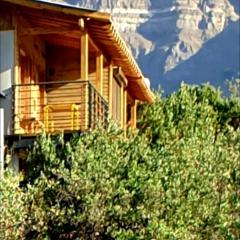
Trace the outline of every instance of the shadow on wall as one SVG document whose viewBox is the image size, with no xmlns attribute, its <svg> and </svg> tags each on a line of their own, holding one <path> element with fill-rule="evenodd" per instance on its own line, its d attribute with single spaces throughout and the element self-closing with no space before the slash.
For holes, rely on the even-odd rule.
<svg viewBox="0 0 240 240">
<path fill-rule="evenodd" d="M 166 59 L 169 54 L 169 50 L 174 43 L 178 40 L 178 34 L 176 26 L 176 23 L 178 16 L 176 11 L 168 11 L 173 5 L 173 1 L 167 1 L 167 3 L 158 3 L 154 0 L 151 0 L 151 9 L 153 10 L 159 9 L 159 11 L 153 11 L 152 17 L 138 29 L 143 36 L 153 42 L 155 49 L 147 55 L 140 54 L 138 61 L 142 69 L 146 76 L 151 79 L 153 88 L 157 88 L 160 84 L 166 95 L 178 89 L 180 83 L 183 81 L 190 84 L 199 84 L 207 82 L 226 90 L 225 80 L 228 79 L 239 77 L 240 73 L 240 46 L 239 48 L 240 35 L 239 26 L 240 22 L 231 22 L 225 30 L 214 38 L 205 43 L 199 51 L 189 59 L 183 62 L 169 72 L 164 73 L 164 68 Z M 237 12 L 239 13 L 239 0 L 231 0 L 231 2 L 235 7 Z"/>
</svg>

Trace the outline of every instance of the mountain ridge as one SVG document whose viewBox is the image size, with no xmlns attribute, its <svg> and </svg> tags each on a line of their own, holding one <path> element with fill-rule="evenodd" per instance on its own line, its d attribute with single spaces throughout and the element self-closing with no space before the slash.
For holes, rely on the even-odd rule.
<svg viewBox="0 0 240 240">
<path fill-rule="evenodd" d="M 238 42 L 239 36 L 239 5 L 238 0 L 167 0 L 162 0 L 158 1 L 152 0 L 120 0 L 116 1 L 110 0 L 65 0 L 64 2 L 81 7 L 93 8 L 102 11 L 111 13 L 116 25 L 122 36 L 127 42 L 144 73 L 151 81 L 154 88 L 161 84 L 166 92 L 177 88 L 179 81 L 183 80 L 190 83 L 196 83 L 193 79 L 196 75 L 203 76 L 196 82 L 202 82 L 209 81 L 215 85 L 219 85 L 219 76 L 222 82 L 225 76 L 229 78 L 236 78 L 240 76 L 239 55 L 240 55 Z M 220 66 L 214 66 L 216 76 L 211 69 L 211 66 L 207 66 L 203 61 L 193 61 L 197 58 L 197 54 L 201 55 L 201 51 L 208 52 L 211 56 L 204 55 L 204 58 L 215 58 L 216 63 Z M 192 68 L 199 71 L 189 74 L 189 64 L 185 64 L 192 60 L 192 65 L 199 64 Z M 227 54 L 231 59 L 227 59 L 218 52 L 225 52 L 226 47 L 232 54 Z M 224 34 L 225 43 L 218 36 L 225 32 L 229 27 L 232 31 L 227 31 L 228 35 Z M 212 47 L 211 40 L 216 38 L 220 41 L 215 43 L 218 48 Z M 209 46 L 217 52 L 203 50 Z M 208 76 L 200 73 L 204 71 L 209 72 Z M 224 59 L 219 63 L 219 56 Z M 233 49 L 235 49 L 235 54 L 232 55 Z M 174 86 L 168 87 L 168 83 Z M 215 65 L 214 60 L 210 63 Z M 227 70 L 229 74 L 225 74 Z M 186 65 L 186 68 L 181 67 Z"/>
</svg>

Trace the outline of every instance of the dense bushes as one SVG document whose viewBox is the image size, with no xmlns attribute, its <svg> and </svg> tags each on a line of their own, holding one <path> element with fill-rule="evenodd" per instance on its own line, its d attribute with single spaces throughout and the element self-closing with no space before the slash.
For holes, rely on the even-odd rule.
<svg viewBox="0 0 240 240">
<path fill-rule="evenodd" d="M 1 213 L 0 220 L 0 239 L 24 239 L 24 233 L 26 221 L 27 214 L 26 201 L 26 195 L 19 186 L 20 176 L 13 176 L 11 172 L 7 171 L 5 174 L 5 178 L 0 180 L 0 215 Z"/>
<path fill-rule="evenodd" d="M 121 130 L 110 123 L 107 130 L 99 129 L 80 136 L 76 135 L 69 141 L 64 141 L 62 136 L 49 137 L 43 134 L 34 145 L 28 158 L 29 170 L 19 188 L 18 179 L 8 174 L 4 181 L 0 181 L 0 207 L 5 219 L 0 219 L 0 239 L 116 239 L 185 239 L 217 239 L 240 239 L 240 134 L 237 120 L 240 116 L 239 98 L 234 97 L 222 98 L 218 91 L 209 86 L 193 87 L 183 85 L 179 91 L 166 98 L 157 95 L 156 103 L 150 106 L 142 106 L 139 112 L 139 131 L 129 132 L 126 139 Z"/>
</svg>

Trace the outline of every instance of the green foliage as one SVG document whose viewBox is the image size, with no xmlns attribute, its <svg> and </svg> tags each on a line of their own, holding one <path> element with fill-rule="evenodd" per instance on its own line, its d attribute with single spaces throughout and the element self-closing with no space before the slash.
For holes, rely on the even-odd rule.
<svg viewBox="0 0 240 240">
<path fill-rule="evenodd" d="M 7 171 L 4 178 L 0 180 L 0 215 L 1 213 L 0 220 L 0 239 L 5 239 L 12 240 L 23 239 L 26 220 L 27 212 L 26 205 L 25 207 L 26 201 L 25 194 L 19 186 L 20 176 L 14 176 L 11 172 Z"/>
<path fill-rule="evenodd" d="M 154 156 L 146 141 L 138 135 L 134 135 L 128 139 L 124 139 L 121 132 L 110 128 L 108 131 L 97 130 L 81 137 L 76 136 L 69 142 L 64 144 L 62 137 L 52 139 L 43 135 L 35 147 L 30 156 L 35 165 L 28 177 L 32 184 L 29 190 L 31 197 L 31 218 L 35 220 L 30 224 L 33 228 L 29 229 L 28 236 L 32 238 L 37 236 L 42 238 L 46 236 L 52 239 L 64 239 L 79 236 L 85 239 L 106 238 L 110 239 L 117 238 L 122 239 L 123 237 L 132 235 L 140 239 L 145 239 L 146 235 L 141 233 L 148 221 L 147 215 L 143 212 L 146 207 L 150 209 L 154 203 L 152 200 L 146 201 L 151 193 L 148 189 L 152 174 L 151 164 L 147 163 L 149 159 L 154 159 Z M 39 175 L 39 167 L 42 169 Z"/>
<path fill-rule="evenodd" d="M 172 233 L 166 237 L 162 236 L 158 239 L 240 239 L 239 223 L 240 215 L 240 191 L 240 139 L 239 124 L 232 126 L 232 117 L 240 118 L 240 99 L 236 97 L 232 97 L 225 99 L 221 97 L 220 92 L 212 87 L 207 85 L 200 87 L 190 87 L 183 84 L 179 91 L 166 98 L 157 95 L 156 103 L 149 107 L 144 106 L 139 114 L 140 119 L 139 124 L 140 131 L 147 136 L 153 149 L 157 150 L 158 160 L 162 164 L 158 171 L 162 186 L 164 187 L 164 201 L 159 204 L 165 209 L 166 215 L 159 216 L 159 219 L 164 219 L 164 224 L 168 226 L 167 232 Z"/>
<path fill-rule="evenodd" d="M 236 131 L 240 126 L 240 98 L 232 96 L 228 98 L 222 98 L 220 91 L 209 85 L 206 85 L 194 87 L 182 84 L 180 90 L 166 98 L 162 98 L 159 94 L 156 97 L 156 102 L 150 107 L 144 106 L 139 113 L 140 120 L 139 121 L 139 127 L 142 133 L 147 134 L 151 142 L 165 145 L 170 143 L 175 142 L 184 137 L 184 139 L 189 138 L 197 137 L 204 142 L 208 141 L 212 142 L 217 137 L 220 132 L 225 133 L 231 125 Z"/>
<path fill-rule="evenodd" d="M 182 85 L 179 91 L 166 98 L 157 93 L 155 104 L 141 106 L 139 113 L 139 130 L 134 132 L 129 130 L 128 137 L 124 137 L 123 132 L 110 124 L 106 130 L 98 129 L 83 135 L 76 135 L 69 141 L 64 140 L 63 135 L 55 136 L 42 135 L 35 144 L 28 158 L 28 174 L 25 178 L 22 189 L 18 187 L 18 180 L 14 177 L 6 177 L 0 184 L 0 199 L 3 203 L 4 215 L 7 222 L 0 220 L 0 239 L 117 239 L 122 240 L 147 239 L 173 240 L 177 239 L 212 240 L 235 240 L 240 239 L 240 134 L 239 125 L 234 121 L 240 117 L 239 97 L 222 98 L 220 92 L 210 86 L 192 87 Z M 13 228 L 14 224 L 20 224 L 18 228 Z M 13 229 L 11 232 L 6 230 L 9 226 Z"/>
</svg>

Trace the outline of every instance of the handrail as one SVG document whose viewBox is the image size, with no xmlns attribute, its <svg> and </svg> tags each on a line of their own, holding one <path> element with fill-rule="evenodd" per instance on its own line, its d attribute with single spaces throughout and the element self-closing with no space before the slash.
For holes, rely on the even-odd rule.
<svg viewBox="0 0 240 240">
<path fill-rule="evenodd" d="M 89 80 L 81 80 L 69 81 L 64 80 L 60 81 L 54 81 L 23 84 L 16 84 L 12 86 L 13 93 L 15 97 L 13 99 L 13 119 L 14 125 L 13 127 L 15 134 L 26 134 L 39 132 L 39 126 L 42 125 L 46 131 L 54 132 L 60 129 L 70 131 L 83 130 L 90 128 L 94 128 L 97 121 L 99 121 L 105 126 L 109 109 L 107 101 L 104 98 Z M 58 107 L 65 104 L 69 104 L 68 108 Z M 66 85 L 66 88 L 58 88 L 58 85 Z M 40 94 L 44 91 L 44 97 Z M 38 89 L 34 87 L 38 85 Z M 51 92 L 47 90 L 51 88 Z M 35 117 L 30 117 L 34 114 Z M 41 88 L 42 85 L 45 88 Z M 44 108 L 48 107 L 48 110 Z"/>
<path fill-rule="evenodd" d="M 89 84 L 93 89 L 99 96 L 104 103 L 105 104 L 107 104 L 107 102 L 97 89 L 95 88 L 93 84 L 89 81 Z"/>
<path fill-rule="evenodd" d="M 31 86 L 46 85 L 58 84 L 75 83 L 87 83 L 91 82 L 88 80 L 70 80 L 72 81 L 66 80 L 62 80 L 60 81 L 55 81 L 41 82 L 35 83 L 19 84 L 15 84 L 11 85 L 14 87 L 21 86 Z"/>
<path fill-rule="evenodd" d="M 94 90 L 94 91 L 98 93 L 98 94 L 105 103 L 107 104 L 107 102 L 100 93 L 91 82 L 92 81 L 86 80 L 74 80 L 68 81 L 70 80 L 63 80 L 59 81 L 55 81 L 41 82 L 36 83 L 20 84 L 12 84 L 13 88 L 16 87 L 32 86 L 47 85 L 61 84 L 74 83 L 86 83 L 90 85 Z"/>
</svg>

